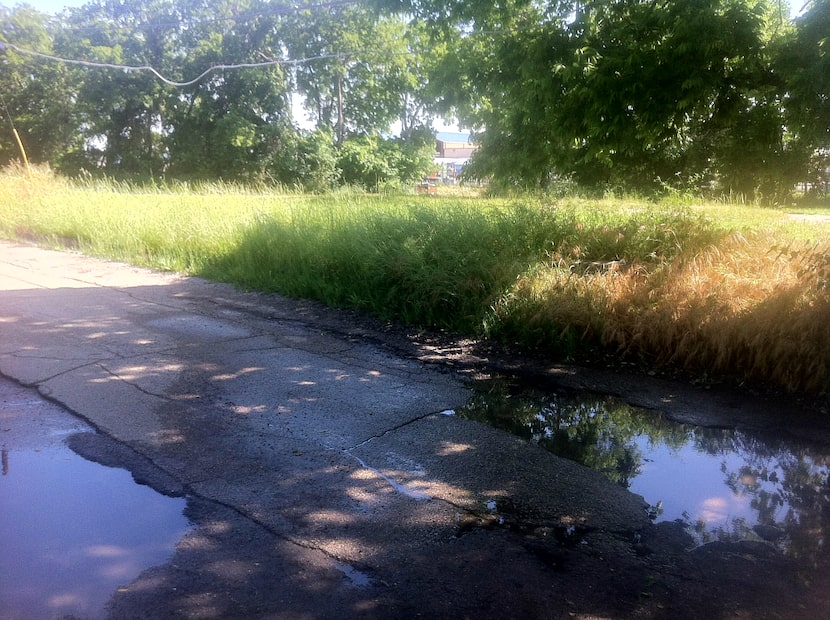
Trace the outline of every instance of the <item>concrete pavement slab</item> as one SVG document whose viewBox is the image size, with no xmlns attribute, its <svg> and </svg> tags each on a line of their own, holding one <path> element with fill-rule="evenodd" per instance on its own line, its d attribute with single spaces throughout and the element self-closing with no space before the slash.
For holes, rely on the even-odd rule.
<svg viewBox="0 0 830 620">
<path fill-rule="evenodd" d="M 624 548 L 633 544 L 634 532 L 649 525 L 642 499 L 614 486 L 598 473 L 559 459 L 492 428 L 443 414 L 465 404 L 470 392 L 455 376 L 384 351 L 356 329 L 322 329 L 301 302 L 241 292 L 227 286 L 9 243 L 0 245 L 0 371 L 70 409 L 137 456 L 133 467 L 155 466 L 190 498 L 199 532 L 184 540 L 170 565 L 153 570 L 114 597 L 114 616 L 142 612 L 147 617 L 341 617 L 347 615 L 374 617 L 448 616 L 517 617 L 515 610 L 542 610 L 563 603 L 566 593 L 549 587 L 563 540 L 590 548 L 613 539 Z M 510 576 L 492 571 L 508 561 Z M 316 592 L 326 599 L 315 604 L 307 599 Z M 589 553 L 580 562 L 599 563 Z"/>
</svg>

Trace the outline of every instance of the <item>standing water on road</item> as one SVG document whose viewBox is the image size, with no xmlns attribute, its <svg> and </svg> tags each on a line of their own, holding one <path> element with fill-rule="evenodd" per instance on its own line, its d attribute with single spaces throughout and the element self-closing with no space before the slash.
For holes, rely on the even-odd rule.
<svg viewBox="0 0 830 620">
<path fill-rule="evenodd" d="M 827 551 L 823 549 L 830 537 L 830 448 L 775 436 L 735 430 L 706 428 L 672 422 L 659 413 L 627 405 L 617 398 L 594 395 L 563 396 L 526 393 L 516 395 L 500 390 L 474 397 L 458 415 L 485 422 L 523 437 L 552 452 L 602 472 L 614 482 L 644 497 L 651 507 L 651 516 L 657 521 L 682 521 L 698 544 L 716 541 L 765 540 L 803 561 L 816 562 Z"/>
<path fill-rule="evenodd" d="M 40 399 L 35 393 L 0 378 L 0 454 L 2 461 L 0 488 L 0 620 L 23 618 L 104 617 L 106 603 L 116 589 L 131 582 L 146 568 L 163 563 L 173 554 L 175 544 L 189 528 L 184 512 L 185 499 L 169 498 L 134 482 L 128 471 L 106 467 L 83 459 L 64 445 L 68 435 L 92 430 L 61 409 Z"/>
</svg>

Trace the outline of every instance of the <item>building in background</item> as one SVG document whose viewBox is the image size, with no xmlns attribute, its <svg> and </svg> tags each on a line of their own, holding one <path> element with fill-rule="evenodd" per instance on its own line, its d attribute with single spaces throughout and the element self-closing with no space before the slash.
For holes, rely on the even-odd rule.
<svg viewBox="0 0 830 620">
<path fill-rule="evenodd" d="M 436 167 L 435 173 L 429 180 L 433 182 L 456 183 L 461 174 L 463 168 L 476 150 L 478 146 L 471 141 L 470 133 L 436 132 L 436 153 L 434 160 Z"/>
</svg>

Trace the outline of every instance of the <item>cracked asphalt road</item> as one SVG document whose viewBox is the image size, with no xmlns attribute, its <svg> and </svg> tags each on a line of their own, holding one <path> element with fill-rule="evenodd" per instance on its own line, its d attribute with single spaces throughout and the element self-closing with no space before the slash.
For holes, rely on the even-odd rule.
<svg viewBox="0 0 830 620">
<path fill-rule="evenodd" d="M 710 611 L 700 596 L 720 575 L 697 576 L 693 590 L 675 585 L 685 538 L 650 524 L 642 499 L 608 482 L 603 476 L 492 428 L 451 415 L 470 395 L 458 376 L 424 362 L 391 353 L 359 326 L 331 318 L 337 312 L 282 297 L 241 292 L 229 286 L 0 241 L 0 373 L 36 390 L 91 424 L 99 433 L 73 436 L 68 445 L 87 458 L 129 470 L 136 480 L 166 494 L 186 497 L 193 530 L 179 542 L 174 557 L 112 594 L 108 612 L 115 618 L 406 618 L 653 617 Z M 739 615 L 779 593 L 774 590 L 719 606 Z M 746 575 L 777 566 L 756 559 Z"/>
<path fill-rule="evenodd" d="M 549 566 L 504 532 L 475 531 L 459 537 L 459 524 L 493 521 L 486 504 L 509 497 L 552 527 L 578 525 L 601 533 L 630 532 L 647 524 L 642 499 L 606 483 L 600 475 L 555 457 L 491 428 L 446 415 L 468 399 L 468 389 L 453 375 L 387 353 L 355 334 L 321 330 L 304 304 L 278 297 L 242 293 L 228 286 L 4 242 L 0 262 L 0 371 L 79 415 L 100 432 L 95 438 L 79 438 L 69 444 L 88 458 L 126 467 L 139 479 L 166 493 L 187 496 L 196 530 L 181 542 L 174 558 L 113 595 L 113 616 L 184 617 L 270 616 L 283 617 L 514 615 L 517 610 L 563 603 L 550 586 Z M 542 576 L 546 588 L 532 594 L 524 589 Z"/>
</svg>

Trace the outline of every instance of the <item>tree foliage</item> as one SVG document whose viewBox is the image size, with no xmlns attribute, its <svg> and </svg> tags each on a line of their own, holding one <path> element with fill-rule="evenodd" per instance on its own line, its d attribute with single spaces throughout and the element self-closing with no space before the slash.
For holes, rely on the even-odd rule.
<svg viewBox="0 0 830 620">
<path fill-rule="evenodd" d="M 8 49 L 0 58 L 0 112 L 4 129 L 0 134 L 0 166 L 22 156 L 11 128 L 17 131 L 25 146 L 27 157 L 35 163 L 50 162 L 58 163 L 83 146 L 76 131 L 81 119 L 73 100 L 72 87 L 76 72 L 65 66 L 45 63 L 34 63 L 27 57 Z M 48 53 L 53 52 L 53 40 L 51 34 L 54 22 L 46 15 L 24 5 L 12 11 L 0 6 L 0 34 L 2 38 L 13 39 L 20 45 L 37 52 Z"/>
<path fill-rule="evenodd" d="M 347 135 L 366 135 L 386 130 L 402 113 L 403 95 L 408 85 L 406 26 L 402 20 L 392 17 L 379 17 L 373 12 L 359 5 L 346 5 L 327 12 L 306 10 L 292 16 L 284 25 L 284 41 L 290 58 L 298 62 L 294 70 L 297 91 L 304 98 L 305 106 L 317 128 L 328 127 L 334 130 L 338 144 L 342 144 Z"/>
<path fill-rule="evenodd" d="M 826 130 L 827 81 L 826 48 L 828 5 L 826 0 L 812 2 L 808 11 L 792 25 L 780 0 L 589 0 L 578 2 L 512 0 L 504 3 L 415 1 L 405 4 L 407 10 L 433 23 L 433 31 L 453 46 L 435 76 L 444 81 L 447 108 L 479 131 L 481 147 L 471 172 L 510 185 L 546 186 L 555 177 L 570 177 L 587 186 L 653 190 L 669 186 L 775 197 L 787 192 L 802 176 L 813 149 L 828 145 Z"/>
<path fill-rule="evenodd" d="M 787 126 L 806 151 L 830 148 L 830 0 L 814 0 L 806 5 L 807 11 L 795 21 L 795 29 L 788 32 L 779 55 L 776 68 L 786 81 L 787 88 L 785 102 Z"/>
<path fill-rule="evenodd" d="M 380 147 L 372 157 L 391 157 L 385 163 L 394 175 L 405 171 L 388 151 L 392 142 L 379 137 L 397 119 L 405 118 L 409 129 L 429 120 L 415 90 L 406 22 L 352 5 L 302 10 L 266 0 L 137 0 L 127 3 L 116 0 L 93 0 L 83 6 L 51 17 L 24 6 L 0 10 L 0 39 L 23 49 L 85 63 L 62 63 L 2 47 L 0 70 L 7 116 L 20 132 L 33 161 L 50 163 L 72 173 L 82 168 L 120 174 L 275 181 L 319 191 L 351 177 L 336 167 L 349 159 L 334 146 L 359 137 Z M 314 118 L 316 131 L 301 130 L 293 121 L 292 98 L 300 97 Z M 0 164 L 20 156 L 11 132 L 0 132 Z M 151 67 L 167 81 L 147 70 L 123 70 L 112 67 Z M 232 70 L 210 71 L 216 65 L 236 65 Z M 421 157 L 419 176 L 427 169 Z M 419 151 L 422 143 L 408 145 Z"/>
<path fill-rule="evenodd" d="M 340 150 L 338 162 L 342 181 L 348 185 L 361 186 L 366 189 L 377 190 L 396 182 L 410 184 L 420 179 L 432 164 L 433 141 L 431 132 L 420 129 L 411 131 L 405 138 L 395 139 L 376 136 L 357 136 L 347 139 Z"/>
<path fill-rule="evenodd" d="M 95 0 L 56 15 L 44 15 L 24 5 L 0 10 L 0 85 L 7 124 L 18 131 L 32 160 L 48 162 L 69 172 L 84 168 L 117 173 L 270 180 L 320 190 L 339 181 L 374 187 L 396 180 L 417 178 L 429 165 L 421 132 L 438 113 L 474 130 L 481 147 L 467 173 L 504 185 L 545 187 L 564 178 L 587 187 L 650 191 L 673 189 L 721 192 L 776 199 L 787 194 L 796 182 L 812 180 L 818 186 L 830 146 L 830 42 L 830 0 L 810 0 L 800 16 L 791 21 L 784 0 L 504 0 L 377 0 L 371 3 L 291 6 L 271 0 Z M 21 52 L 5 43 L 33 52 L 112 65 L 153 68 L 171 81 L 144 70 L 123 70 L 57 62 Z M 12 131 L 0 131 L 0 164 L 19 156 Z M 293 119 L 299 101 L 313 128 L 301 129 Z M 403 139 L 388 138 L 391 124 L 397 123 Z M 236 68 L 210 71 L 219 64 Z"/>
</svg>

